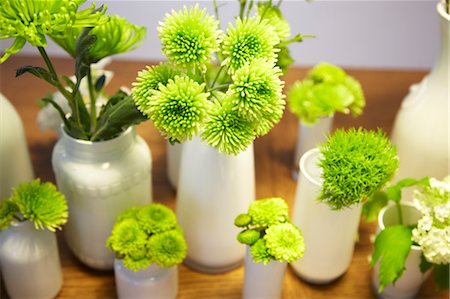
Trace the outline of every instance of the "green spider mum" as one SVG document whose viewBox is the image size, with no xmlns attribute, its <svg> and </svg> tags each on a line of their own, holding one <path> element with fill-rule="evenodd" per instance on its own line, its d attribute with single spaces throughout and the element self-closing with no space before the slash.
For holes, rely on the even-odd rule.
<svg viewBox="0 0 450 299">
<path fill-rule="evenodd" d="M 289 23 L 285 20 L 279 7 L 272 5 L 272 6 L 268 3 L 263 2 L 259 2 L 257 8 L 257 15 L 268 22 L 269 25 L 273 27 L 280 41 L 286 40 L 291 35 L 290 27 Z"/>
<path fill-rule="evenodd" d="M 279 68 L 274 66 L 273 62 L 265 59 L 254 59 L 249 63 L 238 69 L 232 77 L 233 82 L 230 86 L 228 93 L 234 106 L 233 109 L 237 110 L 240 115 L 255 121 L 270 116 L 275 120 L 278 116 L 280 119 L 283 112 L 284 103 L 282 89 L 285 83 L 280 80 L 281 72 Z"/>
<path fill-rule="evenodd" d="M 319 161 L 319 165 L 323 170 L 322 178 L 323 178 L 321 195 L 319 200 L 329 205 L 332 209 L 337 210 L 356 204 L 368 197 L 381 188 L 387 182 L 392 178 L 398 168 L 399 161 L 396 155 L 396 150 L 382 131 L 370 131 L 360 128 L 357 130 L 353 128 L 346 131 L 339 129 L 332 135 L 328 137 L 327 141 L 319 147 L 322 157 Z"/>
<path fill-rule="evenodd" d="M 285 261 L 290 263 L 302 257 L 305 249 L 304 240 L 301 232 L 296 226 L 291 223 L 282 223 L 280 224 L 274 225 L 266 229 L 266 234 L 264 237 L 268 253 L 274 257 L 278 261 L 283 262 Z"/>
<path fill-rule="evenodd" d="M 162 50 L 169 60 L 178 65 L 189 68 L 203 65 L 213 59 L 213 52 L 218 50 L 218 22 L 211 16 L 206 13 L 206 9 L 199 9 L 196 5 L 188 9 L 186 6 L 181 11 L 177 12 L 173 11 L 170 15 L 168 13 L 158 29 L 159 35 L 162 45 Z"/>
<path fill-rule="evenodd" d="M 13 219 L 16 214 L 20 212 L 18 206 L 13 202 L 9 199 L 5 199 L 5 200 L 0 201 L 0 230 L 3 230 L 8 228 Z"/>
<path fill-rule="evenodd" d="M 248 245 L 252 245 L 253 244 L 260 239 L 261 236 L 261 232 L 258 231 L 253 229 L 249 229 L 243 231 L 238 234 L 237 239 L 240 243 Z"/>
<path fill-rule="evenodd" d="M 223 36 L 222 53 L 226 58 L 223 60 L 222 64 L 229 67 L 229 72 L 233 73 L 256 58 L 264 58 L 270 60 L 275 60 L 278 49 L 275 47 L 280 41 L 272 26 L 268 24 L 267 20 L 262 20 L 257 16 L 243 20 L 237 19 L 235 28 L 231 23 L 227 30 L 227 35 Z"/>
<path fill-rule="evenodd" d="M 216 104 L 209 112 L 208 119 L 204 125 L 204 130 L 201 136 L 209 145 L 218 148 L 219 153 L 233 154 L 236 155 L 243 151 L 252 143 L 255 138 L 254 127 L 254 123 L 249 121 L 240 115 L 237 111 L 233 110 L 227 105 Z"/>
<path fill-rule="evenodd" d="M 65 38 L 72 27 L 78 28 L 95 26 L 108 20 L 103 16 L 106 8 L 97 10 L 94 3 L 91 7 L 81 11 L 77 11 L 81 4 L 85 2 L 84 0 L 2 0 L 0 7 L 0 39 L 15 38 L 13 44 L 8 48 L 0 59 L 0 63 L 4 63 L 11 55 L 20 51 L 27 42 L 36 47 L 47 47 L 46 35 L 58 38 Z"/>
<path fill-rule="evenodd" d="M 261 261 L 264 265 L 269 264 L 273 257 L 271 254 L 269 254 L 265 239 L 263 238 L 262 238 L 258 240 L 250 247 L 250 252 L 255 263 L 261 263 Z"/>
<path fill-rule="evenodd" d="M 147 251 L 145 247 L 139 249 L 131 251 L 130 253 L 123 258 L 123 263 L 125 267 L 135 272 L 139 271 L 140 269 L 144 269 L 150 266 L 152 262 L 151 257 L 150 259 L 147 255 Z"/>
<path fill-rule="evenodd" d="M 147 244 L 148 248 L 148 254 L 152 261 L 156 263 L 162 267 L 171 267 L 175 265 L 179 264 L 183 261 L 186 256 L 187 252 L 187 246 L 185 241 L 181 233 L 177 230 L 172 230 L 151 236 Z"/>
<path fill-rule="evenodd" d="M 119 254 L 119 256 L 127 256 L 145 248 L 148 237 L 146 233 L 137 220 L 131 218 L 127 219 L 124 219 L 116 224 L 113 228 L 111 235 L 107 240 L 107 247 Z"/>
<path fill-rule="evenodd" d="M 266 227 L 288 221 L 288 206 L 286 202 L 281 198 L 273 197 L 275 198 L 269 198 L 253 201 L 250 205 L 248 210 L 248 214 L 251 218 L 251 225 L 258 227 Z"/>
<path fill-rule="evenodd" d="M 181 72 L 173 67 L 169 64 L 165 63 L 160 63 L 159 65 L 150 67 L 148 65 L 146 70 L 138 71 L 137 82 L 132 83 L 133 86 L 132 91 L 133 98 L 139 110 L 144 113 L 147 113 L 149 109 L 149 104 L 150 98 L 154 90 L 159 90 L 159 84 L 167 85 L 170 79 L 174 79 L 176 75 L 181 75 Z"/>
<path fill-rule="evenodd" d="M 199 129 L 207 115 L 208 107 L 209 103 L 207 99 L 210 93 L 204 92 L 205 84 L 200 84 L 187 77 L 182 77 L 176 76 L 174 80 L 169 80 L 169 83 L 165 86 L 160 85 L 160 90 L 155 90 L 149 102 L 148 114 L 154 125 L 170 140 L 178 140 L 191 139 L 193 135 L 197 134 Z"/>
<path fill-rule="evenodd" d="M 157 203 L 140 208 L 142 209 L 137 213 L 138 220 L 142 228 L 149 234 L 161 233 L 162 232 L 174 229 L 177 223 L 175 214 L 171 209 L 161 204 L 155 204 Z"/>
</svg>

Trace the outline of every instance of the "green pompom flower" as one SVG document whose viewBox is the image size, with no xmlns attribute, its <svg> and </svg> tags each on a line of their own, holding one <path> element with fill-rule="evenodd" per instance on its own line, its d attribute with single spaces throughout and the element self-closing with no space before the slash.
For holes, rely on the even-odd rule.
<svg viewBox="0 0 450 299">
<path fill-rule="evenodd" d="M 15 38 L 13 44 L 8 48 L 0 59 L 0 63 L 4 63 L 11 55 L 20 51 L 27 42 L 36 47 L 47 47 L 46 35 L 57 38 L 65 38 L 71 28 L 93 27 L 108 20 L 104 16 L 105 9 L 96 10 L 94 3 L 90 8 L 80 11 L 77 9 L 86 1 L 82 0 L 2 0 L 0 7 L 0 39 Z"/>
<path fill-rule="evenodd" d="M 236 24 L 234 27 L 231 23 L 227 30 L 227 35 L 223 36 L 222 54 L 226 57 L 223 61 L 222 64 L 229 67 L 229 72 L 233 73 L 246 64 L 257 58 L 264 58 L 270 60 L 275 60 L 278 49 L 275 47 L 280 41 L 272 26 L 268 24 L 267 20 L 262 20 L 257 16 L 243 20 L 239 19 L 236 20 Z"/>
<path fill-rule="evenodd" d="M 234 222 L 235 226 L 240 227 L 245 227 L 251 224 L 251 218 L 248 214 L 244 213 L 243 214 L 239 214 L 235 219 Z"/>
<path fill-rule="evenodd" d="M 146 245 L 148 237 L 146 233 L 140 225 L 138 221 L 134 219 L 130 218 L 128 219 L 124 219 L 120 222 L 116 223 L 112 231 L 111 236 L 107 240 L 107 247 L 119 254 L 119 256 L 127 256 L 133 253 L 138 252 L 143 249 Z"/>
<path fill-rule="evenodd" d="M 302 257 L 305 249 L 304 240 L 302 235 L 299 229 L 291 223 L 282 223 L 275 225 L 271 226 L 266 230 L 266 234 L 264 237 L 268 253 L 274 257 L 277 260 L 281 262 L 285 261 L 290 263 Z"/>
<path fill-rule="evenodd" d="M 9 199 L 5 199 L 5 200 L 0 201 L 0 230 L 2 230 L 7 229 L 12 221 L 13 221 L 14 215 L 20 212 L 19 209 L 16 204 Z"/>
<path fill-rule="evenodd" d="M 24 218 L 32 221 L 37 229 L 48 229 L 51 231 L 58 229 L 67 222 L 68 214 L 68 207 L 64 195 L 59 192 L 54 185 L 48 182 L 41 184 L 40 180 L 37 179 L 31 182 L 21 184 L 13 190 L 13 194 L 10 200 L 16 205 Z"/>
<path fill-rule="evenodd" d="M 269 255 L 268 249 L 266 246 L 266 242 L 264 238 L 261 238 L 255 242 L 250 248 L 250 252 L 255 263 L 261 263 L 261 261 L 264 265 L 269 264 L 273 257 L 270 253 Z"/>
<path fill-rule="evenodd" d="M 322 176 L 323 180 L 320 200 L 329 205 L 332 209 L 337 210 L 356 204 L 368 197 L 381 188 L 387 182 L 392 178 L 398 168 L 399 161 L 396 155 L 396 150 L 384 133 L 380 130 L 376 131 L 370 131 L 360 128 L 357 130 L 353 128 L 346 131 L 339 129 L 332 135 L 328 137 L 327 141 L 319 147 L 322 157 L 319 161 L 319 165 L 323 170 Z"/>
<path fill-rule="evenodd" d="M 262 234 L 258 231 L 253 229 L 249 229 L 243 231 L 238 234 L 237 239 L 240 243 L 248 245 L 253 245 L 256 241 L 260 239 L 261 235 Z"/>
<path fill-rule="evenodd" d="M 259 2 L 257 8 L 257 15 L 261 18 L 267 21 L 269 25 L 273 27 L 280 41 L 284 41 L 291 35 L 290 26 L 283 16 L 281 11 L 279 7 L 274 5 L 271 6 L 268 2 Z"/>
<path fill-rule="evenodd" d="M 149 234 L 155 234 L 174 229 L 177 223 L 175 214 L 171 209 L 161 204 L 157 204 L 155 203 L 141 208 L 137 214 L 138 220 L 143 229 Z"/>
<path fill-rule="evenodd" d="M 281 198 L 273 197 L 275 198 L 269 198 L 257 200 L 252 202 L 249 207 L 248 213 L 252 220 L 251 225 L 258 227 L 266 227 L 288 221 L 288 206 L 286 202 Z"/>
<path fill-rule="evenodd" d="M 138 81 L 131 84 L 133 85 L 132 92 L 133 98 L 139 110 L 144 113 L 148 113 L 151 96 L 155 90 L 159 90 L 159 84 L 166 85 L 168 84 L 169 80 L 174 79 L 176 75 L 181 75 L 181 72 L 173 67 L 169 64 L 165 63 L 160 63 L 159 65 L 150 67 L 148 65 L 146 70 L 139 71 L 136 80 Z"/>
<path fill-rule="evenodd" d="M 252 143 L 255 138 L 254 127 L 254 123 L 249 121 L 243 117 L 239 115 L 239 113 L 227 105 L 216 104 L 209 112 L 207 120 L 204 125 L 204 130 L 201 136 L 209 145 L 218 148 L 219 153 L 233 154 L 236 155 L 243 151 Z"/>
<path fill-rule="evenodd" d="M 316 83 L 323 83 L 338 84 L 342 83 L 347 76 L 344 70 L 334 65 L 328 63 L 322 62 L 317 65 L 308 73 L 308 77 Z"/>
<path fill-rule="evenodd" d="M 149 102 L 148 114 L 154 125 L 168 138 L 172 140 L 179 140 L 190 139 L 197 133 L 206 117 L 209 103 L 207 99 L 210 93 L 204 92 L 205 84 L 200 84 L 187 77 L 182 77 L 176 76 L 174 80 L 169 80 L 169 83 L 165 86 L 160 85 L 160 90 L 155 90 Z"/>
<path fill-rule="evenodd" d="M 152 262 L 151 257 L 150 259 L 147 255 L 147 251 L 145 247 L 143 247 L 132 251 L 127 255 L 123 258 L 123 263 L 125 267 L 135 272 L 139 271 L 140 269 L 144 269 L 150 266 Z"/>
<path fill-rule="evenodd" d="M 200 9 L 196 6 L 188 8 L 185 6 L 182 11 L 177 12 L 173 11 L 170 15 L 168 13 L 158 29 L 159 34 L 162 44 L 162 50 L 169 60 L 180 66 L 187 67 L 197 67 L 205 64 L 213 58 L 213 52 L 218 50 L 218 22 L 211 16 L 206 13 L 206 9 Z"/>
<path fill-rule="evenodd" d="M 182 235 L 178 230 L 172 230 L 151 236 L 148 242 L 148 255 L 152 261 L 156 263 L 162 267 L 171 267 L 178 264 L 182 262 L 186 256 L 187 252 L 187 246 L 185 241 Z"/>
<path fill-rule="evenodd" d="M 133 206 L 135 207 L 130 207 L 120 214 L 116 221 L 116 223 L 118 223 L 126 219 L 133 219 L 137 220 L 138 219 L 137 216 L 138 212 L 143 208 L 139 206 Z"/>
</svg>

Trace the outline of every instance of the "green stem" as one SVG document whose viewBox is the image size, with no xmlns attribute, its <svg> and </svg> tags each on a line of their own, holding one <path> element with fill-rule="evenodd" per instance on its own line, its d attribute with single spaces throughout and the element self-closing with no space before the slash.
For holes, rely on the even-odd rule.
<svg viewBox="0 0 450 299">
<path fill-rule="evenodd" d="M 55 69 L 49 57 L 46 52 L 44 47 L 38 47 L 38 49 L 46 64 L 50 72 L 54 77 L 53 79 L 56 81 L 58 81 L 58 77 L 56 73 Z"/>
<path fill-rule="evenodd" d="M 220 74 L 224 68 L 226 66 L 222 65 L 219 69 L 217 73 L 210 86 L 210 88 L 213 88 L 218 79 Z"/>
<path fill-rule="evenodd" d="M 90 100 L 90 106 L 91 126 L 91 132 L 92 134 L 95 130 L 97 121 L 96 102 L 96 98 L 92 82 L 92 74 L 90 64 L 88 70 L 87 75 L 88 85 Z"/>
<path fill-rule="evenodd" d="M 250 0 L 250 1 L 247 11 L 246 17 L 249 18 L 249 16 L 253 7 L 254 1 L 255 0 Z"/>
<path fill-rule="evenodd" d="M 214 0 L 214 8 L 216 20 L 219 22 L 219 28 L 221 28 L 221 25 L 219 15 L 219 11 L 218 7 L 219 8 L 217 4 L 217 0 Z"/>
<path fill-rule="evenodd" d="M 246 4 L 246 0 L 240 0 L 240 7 L 239 16 L 241 20 L 243 19 L 244 15 L 245 8 Z"/>
<path fill-rule="evenodd" d="M 277 6 L 279 9 L 281 5 L 283 0 L 279 0 L 278 4 L 277 2 Z"/>
<path fill-rule="evenodd" d="M 212 88 L 208 90 L 210 92 L 224 88 L 228 87 L 230 84 L 221 84 L 223 85 L 219 85 Z"/>
<path fill-rule="evenodd" d="M 403 218 L 401 206 L 400 201 L 395 201 L 395 202 L 397 209 L 398 217 L 400 226 L 401 225 L 403 225 Z"/>
<path fill-rule="evenodd" d="M 264 18 L 264 17 L 269 9 L 270 8 L 272 7 L 272 0 L 269 0 L 265 9 L 263 12 L 263 14 L 261 16 L 261 20 L 265 19 Z"/>
</svg>

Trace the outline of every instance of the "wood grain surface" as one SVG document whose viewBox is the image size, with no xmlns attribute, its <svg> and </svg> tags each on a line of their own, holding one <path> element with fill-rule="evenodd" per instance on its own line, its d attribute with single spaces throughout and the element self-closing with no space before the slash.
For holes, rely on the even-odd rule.
<svg viewBox="0 0 450 299">
<path fill-rule="evenodd" d="M 41 132 L 35 123 L 38 110 L 37 101 L 52 89 L 45 83 L 29 75 L 15 78 L 15 69 L 24 65 L 43 65 L 41 59 L 28 56 L 15 56 L 0 66 L 0 90 L 13 104 L 22 118 L 36 176 L 45 181 L 55 181 L 51 166 L 51 153 L 57 137 L 51 132 Z M 419 82 L 425 76 L 425 71 L 365 70 L 347 70 L 361 82 L 367 99 L 367 106 L 362 116 L 357 118 L 340 114 L 335 117 L 334 127 L 356 127 L 360 126 L 370 129 L 381 128 L 390 133 L 396 113 L 411 84 Z M 255 141 L 256 187 L 257 198 L 276 196 L 284 197 L 292 207 L 294 199 L 296 183 L 291 177 L 295 141 L 297 132 L 297 121 L 291 113 L 286 111 L 282 120 L 269 134 Z M 368 262 L 368 258 L 374 248 L 369 238 L 375 232 L 375 223 L 361 223 L 359 231 L 360 239 L 356 245 L 351 265 L 347 273 L 329 285 L 312 285 L 301 281 L 289 267 L 284 280 L 282 299 L 306 298 L 375 298 L 370 286 L 371 271 Z M 114 279 L 113 271 L 95 271 L 83 265 L 72 256 L 59 231 L 58 236 L 64 279 L 63 287 L 57 298 L 116 298 Z M 179 268 L 179 289 L 178 298 L 240 298 L 242 293 L 243 279 L 243 266 L 227 273 L 213 275 L 194 272 L 182 264 Z M 166 177 L 166 143 L 149 121 L 138 126 L 138 132 L 148 143 L 152 151 L 153 167 L 153 187 L 155 200 L 174 208 L 176 195 Z M 148 62 L 115 61 L 108 68 L 116 73 L 106 90 L 111 93 L 121 86 L 130 86 L 136 76 L 137 71 L 145 67 Z M 433 280 L 428 278 L 417 297 L 424 298 L 448 298 L 449 292 L 435 292 Z M 73 72 L 73 65 L 69 59 L 54 59 L 57 72 L 69 75 Z M 295 80 L 304 78 L 306 69 L 292 69 L 285 79 L 287 88 Z M 3 284 L 1 297 L 7 297 Z"/>
</svg>

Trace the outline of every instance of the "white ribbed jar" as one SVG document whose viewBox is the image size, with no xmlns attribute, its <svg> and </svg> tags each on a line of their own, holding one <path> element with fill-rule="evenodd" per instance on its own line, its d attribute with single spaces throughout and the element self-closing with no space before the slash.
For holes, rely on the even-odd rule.
<svg viewBox="0 0 450 299">
<path fill-rule="evenodd" d="M 149 148 L 143 139 L 138 136 L 133 128 L 129 128 L 122 135 L 110 140 L 98 142 L 92 142 L 74 139 L 62 130 L 61 138 L 54 147 L 52 159 L 53 168 L 59 190 L 65 195 L 68 202 L 70 217 L 64 229 L 65 238 L 72 252 L 85 264 L 96 269 L 113 269 L 114 254 L 104 246 L 118 215 L 130 206 L 150 204 L 152 200 L 151 175 L 151 156 Z"/>
<path fill-rule="evenodd" d="M 8 229 L 0 232 L 0 265 L 5 283 L 6 289 L 11 298 L 32 299 L 45 299 L 54 298 L 61 289 L 63 280 L 61 267 L 55 233 L 50 231 L 41 229 L 37 230 L 32 222 L 26 221 L 19 223 L 12 223 Z"/>
</svg>

